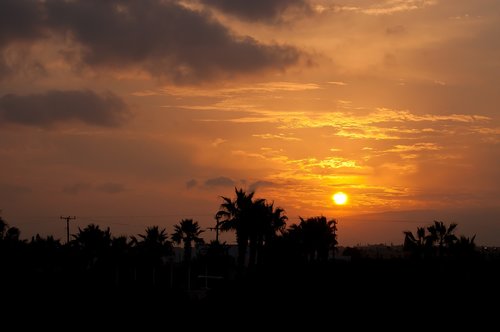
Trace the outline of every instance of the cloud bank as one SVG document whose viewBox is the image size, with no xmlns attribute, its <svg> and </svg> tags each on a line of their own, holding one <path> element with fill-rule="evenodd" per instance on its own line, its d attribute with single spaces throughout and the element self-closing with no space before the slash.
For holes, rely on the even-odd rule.
<svg viewBox="0 0 500 332">
<path fill-rule="evenodd" d="M 128 112 L 128 108 L 124 101 L 119 97 L 110 92 L 98 94 L 90 90 L 79 90 L 65 91 L 54 90 L 41 94 L 20 95 L 14 94 L 7 94 L 0 97 L 0 124 L 19 124 L 23 125 L 48 127 L 61 122 L 72 121 L 76 120 L 87 124 L 108 127 L 114 127 L 120 125 L 127 118 Z"/>
<path fill-rule="evenodd" d="M 193 83 L 220 78 L 266 71 L 281 71 L 297 63 L 304 54 L 294 46 L 275 44 L 264 44 L 249 36 L 236 35 L 228 28 L 213 18 L 208 11 L 193 10 L 173 1 L 147 0 L 143 1 L 125 0 L 100 1 L 94 0 L 77 0 L 73 1 L 55 0 L 43 2 L 6 0 L 0 4 L 0 70 L 6 73 L 11 69 L 5 55 L 7 48 L 19 41 L 31 42 L 50 37 L 59 38 L 64 37 L 67 45 L 61 45 L 61 50 L 72 63 L 77 66 L 83 65 L 96 69 L 133 69 L 144 70 L 153 76 L 167 79 L 177 83 Z M 258 13 L 267 12 L 266 8 L 272 8 L 272 13 L 279 12 L 284 5 L 284 1 L 275 1 L 265 5 L 257 4 L 248 5 Z"/>
</svg>

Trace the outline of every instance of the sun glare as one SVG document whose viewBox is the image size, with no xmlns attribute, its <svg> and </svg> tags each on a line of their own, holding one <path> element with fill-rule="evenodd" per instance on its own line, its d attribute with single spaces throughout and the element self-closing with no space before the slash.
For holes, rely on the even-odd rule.
<svg viewBox="0 0 500 332">
<path fill-rule="evenodd" d="M 333 200 L 336 205 L 343 205 L 347 203 L 348 199 L 348 197 L 345 193 L 341 192 L 336 192 L 332 197 Z"/>
</svg>

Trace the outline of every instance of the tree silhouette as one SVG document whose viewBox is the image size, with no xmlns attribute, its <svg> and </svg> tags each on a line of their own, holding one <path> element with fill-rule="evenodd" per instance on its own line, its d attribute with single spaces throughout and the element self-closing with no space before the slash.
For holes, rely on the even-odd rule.
<svg viewBox="0 0 500 332">
<path fill-rule="evenodd" d="M 328 220 L 323 216 L 304 219 L 300 217 L 301 222 L 297 225 L 292 225 L 289 232 L 292 239 L 298 243 L 300 250 L 308 261 L 312 261 L 317 260 L 322 261 L 326 261 L 328 258 L 330 250 L 335 251 L 338 243 L 336 234 L 337 228 L 337 221 L 334 219 Z"/>
<path fill-rule="evenodd" d="M 29 243 L 30 254 L 31 254 L 33 261 L 33 265 L 40 269 L 51 269 L 55 267 L 59 260 L 61 255 L 61 244 L 59 239 L 55 239 L 54 237 L 50 235 L 45 238 L 42 237 L 38 234 L 36 234 Z"/>
<path fill-rule="evenodd" d="M 478 253 L 476 250 L 475 235 L 471 237 L 461 236 L 451 245 L 450 250 L 455 257 L 462 258 L 471 258 L 477 255 Z"/>
<path fill-rule="evenodd" d="M 73 235 L 73 244 L 79 248 L 85 251 L 90 253 L 95 254 L 101 253 L 109 248 L 111 244 L 111 233 L 109 227 L 105 230 L 101 230 L 99 226 L 95 224 L 90 224 L 83 229 L 78 228 L 78 233 Z"/>
<path fill-rule="evenodd" d="M 2 217 L 0 215 L 0 239 L 1 241 L 4 237 L 6 230 L 7 232 L 8 226 L 8 225 Z"/>
<path fill-rule="evenodd" d="M 16 227 L 9 227 L 5 233 L 4 238 L 5 241 L 11 242 L 15 242 L 20 241 L 20 230 Z"/>
<path fill-rule="evenodd" d="M 111 239 L 110 257 L 114 266 L 115 280 L 116 285 L 120 284 L 122 277 L 122 270 L 126 270 L 129 260 L 131 252 L 131 242 L 129 242 L 127 236 L 118 236 Z"/>
<path fill-rule="evenodd" d="M 138 238 L 133 236 L 131 238 L 133 244 L 138 252 L 139 263 L 145 263 L 150 267 L 152 267 L 153 275 L 153 284 L 155 281 L 156 268 L 165 263 L 167 257 L 172 255 L 173 251 L 171 242 L 168 240 L 168 236 L 165 229 L 160 229 L 159 226 L 146 227 L 145 234 L 139 234 Z"/>
<path fill-rule="evenodd" d="M 236 238 L 238 246 L 238 264 L 240 267 L 244 265 L 248 246 L 250 250 L 248 264 L 251 268 L 255 264 L 258 258 L 261 262 L 263 259 L 264 246 L 269 245 L 275 237 L 277 232 L 285 228 L 287 218 L 282 208 L 275 208 L 273 203 L 269 204 L 263 199 L 254 199 L 254 192 L 247 193 L 242 189 L 235 188 L 236 198 L 233 200 L 226 197 L 221 197 L 223 201 L 216 215 L 216 220 L 221 220 L 221 225 L 220 229 L 223 231 L 235 230 L 236 234 Z"/>
<path fill-rule="evenodd" d="M 431 256 L 437 256 L 441 258 L 445 256 L 461 256 L 474 255 L 475 251 L 475 235 L 471 238 L 461 236 L 459 239 L 454 233 L 457 227 L 457 223 L 451 223 L 448 227 L 442 221 L 434 221 L 433 224 L 425 228 L 421 227 L 416 228 L 418 229 L 415 237 L 411 231 L 405 231 L 404 250 L 411 253 L 413 257 L 425 258 Z"/>
<path fill-rule="evenodd" d="M 145 234 L 138 234 L 138 237 L 143 240 L 138 240 L 136 237 L 132 236 L 132 242 L 138 245 L 143 247 L 154 248 L 162 248 L 168 245 L 168 236 L 165 229 L 159 229 L 159 226 L 146 227 Z"/>
<path fill-rule="evenodd" d="M 404 231 L 405 237 L 403 246 L 403 250 L 411 253 L 414 257 L 423 258 L 431 252 L 432 246 L 432 240 L 426 233 L 426 229 L 423 227 L 417 227 L 416 237 L 411 231 Z"/>
<path fill-rule="evenodd" d="M 178 244 L 183 243 L 184 247 L 184 260 L 187 264 L 187 288 L 189 292 L 191 289 L 191 267 L 192 245 L 193 242 L 198 243 L 202 243 L 203 239 L 198 236 L 203 232 L 200 228 L 197 222 L 195 222 L 191 219 L 182 219 L 178 225 L 174 225 L 174 232 L 171 237 L 173 242 Z"/>
<path fill-rule="evenodd" d="M 198 222 L 195 222 L 191 219 L 182 219 L 178 225 L 174 225 L 174 232 L 171 237 L 173 242 L 179 244 L 182 242 L 184 246 L 184 259 L 187 263 L 191 260 L 192 252 L 192 243 L 200 244 L 203 243 L 203 239 L 199 237 L 204 231 L 199 228 Z"/>
<path fill-rule="evenodd" d="M 434 224 L 426 228 L 429 233 L 428 237 L 431 242 L 436 246 L 437 246 L 438 256 L 442 257 L 447 249 L 451 246 L 457 241 L 457 237 L 453 234 L 457 226 L 457 223 L 452 223 L 447 227 L 443 222 L 439 221 L 434 221 Z"/>
<path fill-rule="evenodd" d="M 73 235 L 74 240 L 72 242 L 73 245 L 81 251 L 86 260 L 87 268 L 91 268 L 102 258 L 108 253 L 111 245 L 111 233 L 109 227 L 102 231 L 99 226 L 95 224 L 90 224 L 83 229 L 78 228 L 78 233 Z"/>
<path fill-rule="evenodd" d="M 257 243 L 257 260 L 259 263 L 263 263 L 265 253 L 272 249 L 278 232 L 282 233 L 285 229 L 288 218 L 285 214 L 284 209 L 278 207 L 274 208 L 274 203 L 269 204 L 265 203 L 257 207 L 260 211 L 257 222 L 258 222 L 258 228 L 256 229 Z"/>
<path fill-rule="evenodd" d="M 252 253 L 248 264 L 255 262 L 255 257 L 257 245 L 257 232 L 255 228 L 258 224 L 254 221 L 262 210 L 260 206 L 264 204 L 265 200 L 261 199 L 254 199 L 254 192 L 247 193 L 242 189 L 235 188 L 236 197 L 234 200 L 222 196 L 223 202 L 220 206 L 220 208 L 216 215 L 221 221 L 221 231 L 228 231 L 232 230 L 236 232 L 236 239 L 238 247 L 238 264 L 240 267 L 244 266 L 246 254 L 249 242 L 251 240 L 252 247 L 251 249 Z"/>
</svg>

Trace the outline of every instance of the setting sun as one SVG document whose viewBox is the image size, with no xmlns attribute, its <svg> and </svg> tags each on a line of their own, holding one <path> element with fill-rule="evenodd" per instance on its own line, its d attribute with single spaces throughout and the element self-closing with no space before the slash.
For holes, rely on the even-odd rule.
<svg viewBox="0 0 500 332">
<path fill-rule="evenodd" d="M 347 203 L 348 197 L 345 193 L 341 192 L 337 192 L 332 196 L 333 200 L 336 205 L 343 205 Z"/>
</svg>

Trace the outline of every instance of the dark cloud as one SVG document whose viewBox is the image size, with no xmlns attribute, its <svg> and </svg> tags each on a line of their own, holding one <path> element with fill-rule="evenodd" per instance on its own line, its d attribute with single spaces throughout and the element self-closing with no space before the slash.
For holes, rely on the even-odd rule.
<svg viewBox="0 0 500 332">
<path fill-rule="evenodd" d="M 44 35 L 45 27 L 43 16 L 42 3 L 38 1 L 1 0 L 0 3 L 0 48 L 9 43 L 17 41 L 25 41 L 35 39 Z"/>
<path fill-rule="evenodd" d="M 35 1 L 1 0 L 0 3 L 0 81 L 11 76 L 18 71 L 25 75 L 28 72 L 36 72 L 43 68 L 43 65 L 37 62 L 26 58 L 25 53 L 18 50 L 14 54 L 13 49 L 9 51 L 8 46 L 14 44 L 25 44 L 37 39 L 41 38 L 46 35 L 47 28 L 43 18 L 43 10 L 42 3 Z"/>
<path fill-rule="evenodd" d="M 190 189 L 197 186 L 198 182 L 194 179 L 192 179 L 186 182 L 186 188 Z"/>
<path fill-rule="evenodd" d="M 407 31 L 406 30 L 405 26 L 401 25 L 395 25 L 397 26 L 392 26 L 387 28 L 386 30 L 386 34 L 391 35 L 398 35 L 403 34 Z"/>
<path fill-rule="evenodd" d="M 177 82 L 194 82 L 205 79 L 211 79 L 221 76 L 231 76 L 265 70 L 281 70 L 300 61 L 301 53 L 294 47 L 274 44 L 270 45 L 263 44 L 248 36 L 235 36 L 229 29 L 213 19 L 205 12 L 194 11 L 171 1 L 148 0 L 144 1 L 120 0 L 108 1 L 89 0 L 73 1 L 54 0 L 46 2 L 47 23 L 50 28 L 61 33 L 69 33 L 75 41 L 83 45 L 82 61 L 88 65 L 108 67 L 139 66 L 158 76 L 166 77 Z M 279 11 L 283 4 L 276 4 L 270 7 L 275 11 Z"/>
<path fill-rule="evenodd" d="M 93 125 L 112 127 L 121 124 L 126 118 L 128 114 L 127 106 L 121 98 L 109 92 L 100 95 L 90 90 L 76 91 L 59 91 L 55 90 L 42 94 L 21 95 L 9 94 L 0 97 L 0 123 L 11 123 L 35 126 L 50 126 L 60 122 L 76 120 Z"/>
<path fill-rule="evenodd" d="M 112 194 L 120 193 L 126 190 L 123 184 L 110 182 L 108 183 L 104 183 L 96 187 L 97 190 L 101 192 Z"/>
<path fill-rule="evenodd" d="M 249 191 L 256 191 L 258 188 L 263 187 L 268 187 L 276 185 L 272 182 L 268 181 L 257 181 L 249 185 Z"/>
<path fill-rule="evenodd" d="M 4 183 L 0 183 L 0 194 L 13 196 L 14 195 L 20 195 L 30 193 L 32 192 L 31 188 L 24 186 L 15 185 L 11 184 Z"/>
<path fill-rule="evenodd" d="M 231 187 L 235 185 L 235 182 L 231 179 L 227 177 L 219 177 L 215 178 L 207 179 L 204 183 L 205 186 L 208 187 Z"/>
<path fill-rule="evenodd" d="M 67 194 L 76 195 L 84 191 L 86 191 L 90 189 L 90 184 L 86 183 L 75 183 L 73 184 L 67 185 L 63 187 L 62 191 Z"/>
<path fill-rule="evenodd" d="M 38 78 L 46 76 L 48 72 L 43 63 L 31 57 L 30 54 L 29 48 L 21 48 L 23 47 L 2 51 L 0 48 L 0 81 L 6 80 L 15 75 L 27 78 Z"/>
<path fill-rule="evenodd" d="M 262 21 L 273 22 L 279 20 L 288 8 L 301 9 L 310 12 L 310 6 L 306 0 L 224 0 L 200 0 L 201 3 L 208 5 L 226 13 L 230 14 L 247 21 Z"/>
</svg>

